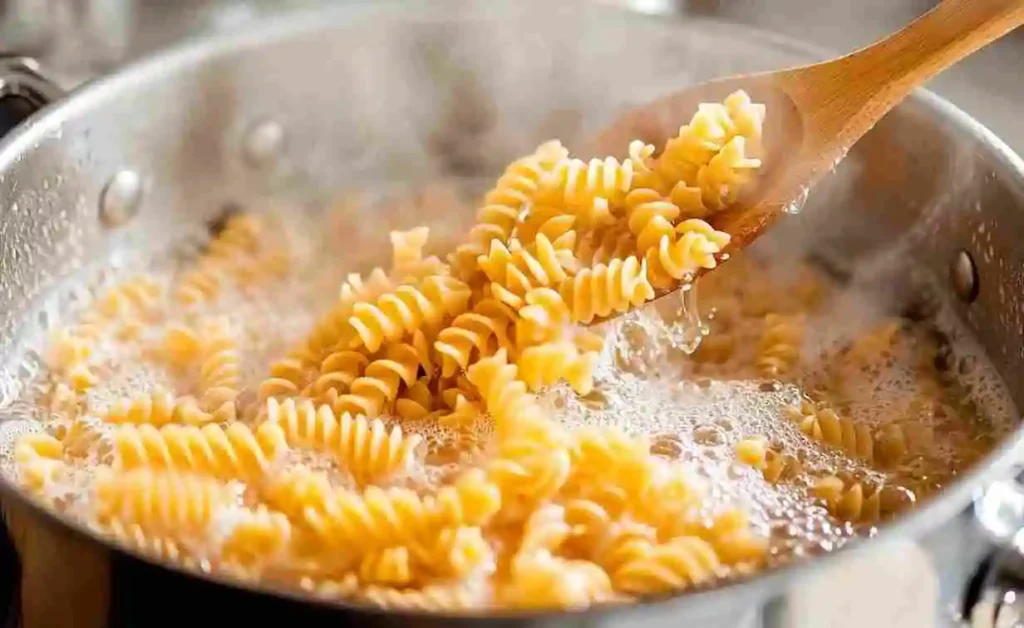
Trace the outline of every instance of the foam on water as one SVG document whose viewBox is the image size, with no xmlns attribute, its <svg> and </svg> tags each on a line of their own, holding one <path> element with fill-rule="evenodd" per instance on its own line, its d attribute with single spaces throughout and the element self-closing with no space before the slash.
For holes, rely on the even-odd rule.
<svg viewBox="0 0 1024 628">
<path fill-rule="evenodd" d="M 859 287 L 844 289 L 805 263 L 750 261 L 745 253 L 699 281 L 675 299 L 664 299 L 603 326 L 607 337 L 592 393 L 582 398 L 560 385 L 543 393 L 542 403 L 569 426 L 617 425 L 650 438 L 655 454 L 687 465 L 706 487 L 708 514 L 734 503 L 748 509 L 756 525 L 771 532 L 775 562 L 831 549 L 872 528 L 839 523 L 808 494 L 813 477 L 838 474 L 898 488 L 912 501 L 942 487 L 986 452 L 1014 426 L 1016 413 L 1003 384 L 970 337 L 946 311 L 921 323 L 898 317 Z M 225 317 L 242 351 L 244 400 L 251 399 L 273 360 L 283 357 L 333 302 L 345 275 L 387 260 L 386 233 L 365 234 L 354 220 L 289 206 L 282 215 L 280 236 L 294 253 L 287 277 L 261 288 L 232 288 L 200 312 L 179 307 L 168 289 L 152 320 L 145 320 L 128 342 L 113 329 L 96 341 L 90 361 L 101 378 L 74 412 L 93 417 L 123 398 L 164 388 L 193 395 L 194 376 L 173 372 L 150 355 L 170 325 Z M 66 314 L 86 307 L 94 295 L 128 275 L 104 268 L 88 281 L 68 286 L 27 321 L 27 343 L 7 366 L 2 379 L 4 421 L 0 422 L 0 465 L 10 477 L 14 441 L 19 434 L 67 426 L 68 417 L 54 396 L 51 376 L 44 365 L 50 328 L 68 323 Z M 935 437 L 930 450 L 893 469 L 877 469 L 808 438 L 782 410 L 808 399 L 827 400 L 838 412 L 876 430 L 892 423 L 910 421 L 931 427 Z M 479 445 L 486 443 L 491 425 L 485 422 L 470 436 L 425 421 L 401 423 L 403 429 L 424 436 L 424 466 L 397 481 L 415 487 L 436 485 L 479 457 L 477 449 L 464 447 L 467 437 Z M 801 362 L 790 372 L 766 380 L 755 366 L 767 313 L 802 320 Z M 735 461 L 735 445 L 745 438 L 759 438 L 802 461 L 806 477 L 770 485 L 759 471 Z M 94 449 L 79 460 L 61 490 L 66 511 L 87 517 L 91 468 L 109 447 L 100 424 Z M 182 248 L 152 264 L 151 273 L 169 289 L 198 247 L 193 237 Z M 328 458 L 302 450 L 286 462 L 326 470 L 338 486 L 353 486 L 352 478 Z M 233 519 L 227 515 L 216 523 L 222 536 Z"/>
</svg>

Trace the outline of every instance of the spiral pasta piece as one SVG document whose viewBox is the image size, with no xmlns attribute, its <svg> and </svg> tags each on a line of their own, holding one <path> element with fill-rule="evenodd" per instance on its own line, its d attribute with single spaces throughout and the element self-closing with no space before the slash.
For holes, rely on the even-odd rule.
<svg viewBox="0 0 1024 628">
<path fill-rule="evenodd" d="M 392 231 L 389 235 L 393 250 L 392 263 L 392 274 L 402 282 L 418 281 L 427 276 L 442 273 L 445 265 L 438 258 L 431 256 L 424 259 L 423 250 L 427 243 L 429 235 L 429 227 L 419 227 L 406 231 Z"/>
<path fill-rule="evenodd" d="M 337 415 L 327 406 L 315 407 L 312 401 L 308 400 L 297 403 L 290 399 L 281 404 L 271 398 L 267 403 L 266 420 L 262 425 L 277 425 L 291 445 L 327 452 L 337 458 L 362 485 L 389 477 L 407 468 L 413 460 L 415 451 L 421 440 L 418 435 L 404 435 L 400 427 L 395 426 L 389 431 L 381 420 L 346 414 Z"/>
<path fill-rule="evenodd" d="M 803 318 L 799 316 L 791 317 L 775 314 L 766 314 L 764 321 L 764 329 L 756 348 L 757 352 L 756 367 L 763 376 L 770 377 L 777 377 L 786 375 L 798 364 L 801 355 L 803 340 Z"/>
<path fill-rule="evenodd" d="M 432 417 L 437 417 L 444 412 L 438 405 L 429 386 L 430 378 L 421 376 L 413 385 L 406 387 L 404 391 L 400 393 L 394 404 L 394 413 L 399 420 L 417 421 Z"/>
<path fill-rule="evenodd" d="M 219 511 L 235 503 L 236 498 L 233 489 L 213 478 L 193 474 L 145 469 L 137 469 L 130 472 L 105 475 L 96 479 L 94 496 L 97 516 L 102 524 L 116 519 L 128 524 L 134 524 L 147 534 L 178 540 L 202 539 Z"/>
<path fill-rule="evenodd" d="M 759 437 L 746 438 L 738 442 L 735 449 L 735 456 L 737 461 L 757 469 L 765 469 L 767 462 L 768 449 L 766 439 Z"/>
<path fill-rule="evenodd" d="M 490 281 L 493 295 L 502 302 L 515 309 L 522 307 L 524 295 L 532 289 L 556 285 L 570 276 L 576 269 L 576 260 L 572 252 L 575 241 L 575 233 L 570 233 L 570 237 L 564 242 L 552 242 L 540 234 L 532 245 L 524 248 L 515 240 L 509 247 L 494 241 L 488 254 L 479 258 L 479 264 Z"/>
<path fill-rule="evenodd" d="M 232 413 L 232 409 L 224 406 L 233 404 L 241 389 L 241 360 L 237 345 L 223 327 L 218 327 L 205 342 L 199 375 L 201 402 L 204 409 L 210 412 L 219 412 L 223 408 L 223 413 Z"/>
<path fill-rule="evenodd" d="M 693 183 L 697 181 L 700 170 L 708 165 L 730 141 L 739 138 L 751 142 L 754 155 L 760 152 L 761 135 L 765 109 L 763 105 L 753 104 L 746 93 L 741 90 L 732 94 L 722 103 L 702 103 L 688 125 L 681 127 L 677 136 L 668 141 L 653 168 L 663 186 L 671 187 L 681 181 Z"/>
<path fill-rule="evenodd" d="M 393 292 L 383 294 L 373 304 L 364 302 L 355 304 L 349 322 L 357 334 L 352 343 L 352 349 L 364 346 L 371 352 L 376 352 L 386 342 L 395 342 L 418 330 L 439 328 L 447 317 L 455 317 L 468 309 L 470 290 L 465 283 L 446 275 L 436 275 L 425 278 L 419 288 L 409 285 L 397 287 Z"/>
<path fill-rule="evenodd" d="M 436 612 L 465 610 L 479 605 L 481 596 L 462 583 L 429 585 L 419 589 L 401 589 L 377 586 L 367 586 L 360 591 L 357 598 L 383 608 L 410 611 Z"/>
<path fill-rule="evenodd" d="M 283 513 L 275 512 L 261 506 L 254 509 L 242 509 L 220 548 L 220 559 L 233 569 L 235 573 L 251 579 L 259 576 L 259 570 L 286 555 L 293 533 L 291 522 Z"/>
<path fill-rule="evenodd" d="M 603 569 L 588 561 L 567 559 L 556 557 L 545 551 L 517 557 L 513 564 L 510 581 L 502 591 L 501 602 L 515 608 L 544 608 L 577 609 L 613 599 L 612 583 Z"/>
<path fill-rule="evenodd" d="M 412 386 L 417 380 L 425 358 L 422 349 L 409 344 L 392 344 L 385 349 L 385 357 L 373 361 L 365 369 L 364 375 L 353 381 L 347 394 L 339 395 L 332 404 L 335 412 L 365 415 L 370 418 L 374 418 L 382 414 L 390 403 L 397 399 L 400 385 Z"/>
<path fill-rule="evenodd" d="M 453 579 L 466 578 L 475 572 L 484 571 L 492 566 L 494 559 L 493 552 L 480 527 L 468 526 L 443 528 L 436 536 L 434 541 L 421 548 L 417 548 L 418 560 L 425 566 L 424 570 L 429 572 L 432 578 Z"/>
<path fill-rule="evenodd" d="M 285 398 L 297 396 L 306 386 L 312 369 L 306 367 L 301 359 L 289 357 L 278 360 L 271 364 L 268 377 L 260 382 L 257 393 L 258 403 L 262 405 L 268 398 Z M 361 358 L 365 360 L 363 354 L 358 354 Z"/>
<path fill-rule="evenodd" d="M 516 314 L 510 307 L 494 299 L 484 299 L 475 305 L 471 311 L 457 316 L 449 326 L 439 332 L 434 348 L 442 358 L 442 376 L 451 377 L 460 369 L 465 370 L 473 357 L 486 357 L 500 348 L 507 348 L 509 344 L 509 331 Z"/>
<path fill-rule="evenodd" d="M 413 580 L 413 569 L 410 563 L 410 557 L 408 547 L 390 547 L 364 556 L 360 563 L 358 572 L 360 581 L 366 584 L 371 584 L 400 587 L 409 585 Z"/>
<path fill-rule="evenodd" d="M 636 250 L 640 256 L 644 256 L 648 250 L 659 246 L 664 238 L 674 239 L 675 221 L 680 215 L 680 208 L 653 189 L 634 189 L 625 198 L 627 222 L 629 230 L 636 239 Z"/>
<path fill-rule="evenodd" d="M 608 207 L 619 205 L 633 185 L 633 161 L 629 159 L 621 162 L 611 157 L 603 159 L 593 159 L 588 162 L 578 159 L 565 159 L 559 162 L 552 173 L 544 182 L 538 197 L 544 202 L 562 203 L 574 211 L 579 225 L 584 228 L 606 225 L 615 220 Z"/>
<path fill-rule="evenodd" d="M 540 288 L 529 291 L 525 296 L 523 307 L 520 308 L 515 325 L 515 349 L 522 351 L 529 347 L 569 339 L 573 337 L 572 317 L 568 306 L 559 292 L 550 288 Z"/>
<path fill-rule="evenodd" d="M 731 238 L 729 234 L 716 230 L 703 220 L 697 219 L 688 219 L 676 226 L 673 235 L 662 237 L 657 247 L 646 250 L 645 260 L 651 272 L 651 282 L 656 286 L 662 288 L 669 286 L 674 281 L 685 280 L 702 268 L 711 270 L 717 266 L 717 255 L 727 246 Z"/>
<path fill-rule="evenodd" d="M 171 538 L 153 535 L 134 523 L 127 523 L 116 518 L 99 527 L 100 531 L 127 548 L 134 550 L 152 557 L 164 560 L 187 567 L 193 568 L 198 565 L 198 560 L 190 556 L 190 549 L 182 546 L 180 542 Z"/>
<path fill-rule="evenodd" d="M 396 287 L 385 271 L 374 267 L 365 280 L 358 274 L 350 274 L 342 285 L 338 301 L 324 314 L 318 320 L 306 340 L 306 345 L 301 353 L 316 365 L 324 358 L 325 354 L 339 345 L 344 349 L 354 338 L 354 331 L 349 322 L 356 303 L 373 302 L 385 294 L 392 292 Z"/>
<path fill-rule="evenodd" d="M 635 254 L 637 247 L 636 239 L 625 224 L 617 223 L 608 227 L 596 229 L 582 234 L 575 250 L 575 256 L 580 266 L 591 267 L 601 264 L 607 264 L 616 259 L 623 259 Z"/>
<path fill-rule="evenodd" d="M 64 446 L 59 440 L 46 434 L 38 433 L 21 435 L 18 439 L 15 447 L 14 458 L 18 481 L 23 487 L 32 492 L 38 494 L 42 493 L 56 481 L 64 469 Z"/>
<path fill-rule="evenodd" d="M 801 431 L 811 439 L 833 447 L 871 463 L 875 458 L 875 443 L 869 427 L 847 418 L 841 418 L 830 408 L 819 408 L 806 401 L 799 408 L 788 406 L 782 411 L 785 416 L 796 423 Z"/>
<path fill-rule="evenodd" d="M 108 423 L 124 423 L 139 424 L 146 423 L 158 426 L 170 423 L 180 423 L 190 425 L 201 425 L 212 422 L 233 421 L 235 417 L 234 404 L 229 404 L 212 413 L 201 410 L 195 400 L 189 397 L 177 398 L 165 391 L 149 394 L 141 394 L 120 401 L 109 408 L 103 416 L 103 420 Z"/>
<path fill-rule="evenodd" d="M 530 207 L 525 217 L 521 217 L 516 226 L 512 236 L 525 246 L 533 243 L 539 235 L 544 235 L 549 241 L 554 242 L 566 234 L 575 230 L 576 224 L 576 217 L 570 210 L 560 205 L 534 203 Z"/>
<path fill-rule="evenodd" d="M 339 395 L 349 392 L 353 383 L 364 374 L 371 361 L 363 352 L 349 349 L 340 349 L 327 356 L 321 364 L 320 371 L 313 384 L 312 392 L 316 399 L 321 403 L 333 404 Z M 279 388 L 284 390 L 284 385 Z"/>
<path fill-rule="evenodd" d="M 696 182 L 701 191 L 703 204 L 714 212 L 736 202 L 743 186 L 749 182 L 751 178 L 749 171 L 760 168 L 761 160 L 747 157 L 746 152 L 746 140 L 741 135 L 731 139 L 709 162 L 698 171 Z"/>
<path fill-rule="evenodd" d="M 560 342 L 543 344 L 525 349 L 517 361 L 522 380 L 526 383 L 528 388 L 535 391 L 564 379 L 578 394 L 587 395 L 593 388 L 593 371 L 599 357 L 596 353 L 581 353 L 572 342 Z"/>
<path fill-rule="evenodd" d="M 284 430 L 274 423 L 263 423 L 254 431 L 243 423 L 233 423 L 225 428 L 213 423 L 204 426 L 168 424 L 159 429 L 149 424 L 134 425 L 128 424 L 120 426 L 112 435 L 116 467 L 125 470 L 143 468 L 187 471 L 214 476 L 223 480 L 241 479 L 255 480 L 263 477 L 276 459 L 288 450 Z"/>
<path fill-rule="evenodd" d="M 647 278 L 647 264 L 634 257 L 630 257 L 623 260 L 612 260 L 609 264 L 581 270 L 576 276 L 562 281 L 557 290 L 569 307 L 573 321 L 586 324 L 592 322 L 597 316 L 604 317 L 616 313 L 624 312 L 633 307 L 639 306 L 654 297 L 654 290 Z"/>
<path fill-rule="evenodd" d="M 697 537 L 680 537 L 652 547 L 646 555 L 623 565 L 611 576 L 616 589 L 635 595 L 648 595 L 682 590 L 709 583 L 721 574 L 722 565 L 712 545 L 706 541 Z"/>
<path fill-rule="evenodd" d="M 449 260 L 455 275 L 466 281 L 470 281 L 480 273 L 476 263 L 480 255 L 485 255 L 495 240 L 503 244 L 507 243 L 523 209 L 535 199 L 540 181 L 555 165 L 567 156 L 567 152 L 558 141 L 551 141 L 541 145 L 534 153 L 513 162 L 499 179 L 492 190 L 485 195 L 484 202 L 477 215 L 477 223 L 470 232 L 468 243 L 457 247 Z"/>
<path fill-rule="evenodd" d="M 95 304 L 96 310 L 103 316 L 109 319 L 122 318 L 146 317 L 156 312 L 164 295 L 164 288 L 155 278 L 147 274 L 141 274 L 121 282 L 105 291 Z"/>
<path fill-rule="evenodd" d="M 770 484 L 774 485 L 781 481 L 788 481 L 793 480 L 802 476 L 804 472 L 804 468 L 802 463 L 799 459 L 792 455 L 780 452 L 774 449 L 769 449 L 766 453 L 764 466 L 762 473 L 766 481 Z"/>
<path fill-rule="evenodd" d="M 840 519 L 854 523 L 865 523 L 872 524 L 878 522 L 883 515 L 881 493 L 878 488 L 855 482 L 848 483 L 838 477 L 830 476 L 817 479 L 814 484 L 811 491 L 814 496 L 823 502 L 831 514 Z"/>
</svg>

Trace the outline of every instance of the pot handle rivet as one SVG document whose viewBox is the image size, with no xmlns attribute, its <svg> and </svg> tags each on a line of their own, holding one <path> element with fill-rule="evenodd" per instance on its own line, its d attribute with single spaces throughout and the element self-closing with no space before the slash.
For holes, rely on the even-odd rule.
<svg viewBox="0 0 1024 628">
<path fill-rule="evenodd" d="M 280 158 L 285 146 L 286 135 L 283 127 L 274 120 L 265 120 L 253 124 L 244 134 L 242 147 L 243 157 L 250 166 L 257 168 L 265 168 L 272 167 Z"/>
<path fill-rule="evenodd" d="M 132 170 L 122 169 L 113 175 L 101 192 L 99 206 L 100 219 L 107 227 L 118 227 L 137 215 L 142 203 L 144 188 L 142 179 L 139 174 Z"/>
<path fill-rule="evenodd" d="M 968 304 L 973 302 L 979 294 L 979 280 L 976 265 L 970 253 L 965 250 L 961 249 L 956 255 L 950 268 L 950 281 L 955 293 L 960 300 Z"/>
</svg>

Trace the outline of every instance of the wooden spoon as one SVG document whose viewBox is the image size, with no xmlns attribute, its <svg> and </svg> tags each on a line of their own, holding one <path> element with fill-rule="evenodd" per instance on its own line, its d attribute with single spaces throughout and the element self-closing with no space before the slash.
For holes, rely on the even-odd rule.
<svg viewBox="0 0 1024 628">
<path fill-rule="evenodd" d="M 675 134 L 702 102 L 719 102 L 732 92 L 743 88 L 754 101 L 768 106 L 764 130 L 764 168 L 756 189 L 736 206 L 711 218 L 712 226 L 733 236 L 726 253 L 747 246 L 769 227 L 785 208 L 803 196 L 820 178 L 834 168 L 852 146 L 912 90 L 961 59 L 1024 24 L 1024 0 L 946 0 L 898 32 L 870 46 L 837 59 L 786 70 L 716 80 L 665 97 L 627 113 L 596 138 L 594 150 L 601 154 L 623 153 L 630 140 L 640 138 L 656 144 Z M 1008 81 L 1019 69 L 1007 68 Z"/>
</svg>

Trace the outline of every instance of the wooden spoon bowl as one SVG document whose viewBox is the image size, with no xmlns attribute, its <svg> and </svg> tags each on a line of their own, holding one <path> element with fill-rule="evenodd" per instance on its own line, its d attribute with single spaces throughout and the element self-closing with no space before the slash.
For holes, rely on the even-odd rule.
<svg viewBox="0 0 1024 628">
<path fill-rule="evenodd" d="M 766 104 L 767 114 L 763 131 L 763 164 L 757 182 L 735 206 L 710 218 L 711 225 L 732 235 L 726 254 L 753 243 L 792 203 L 801 201 L 812 186 L 839 163 L 853 145 L 887 113 L 916 88 L 951 65 L 1024 23 L 1024 0 L 946 0 L 898 32 L 870 46 L 836 59 L 791 69 L 715 80 L 660 98 L 620 117 L 595 139 L 591 151 L 597 154 L 623 154 L 630 141 L 639 138 L 658 146 L 674 135 L 702 102 L 719 102 L 736 90 L 745 90 L 754 102 Z M 1008 74 L 1016 74 L 1016 68 L 1007 68 Z"/>
</svg>

